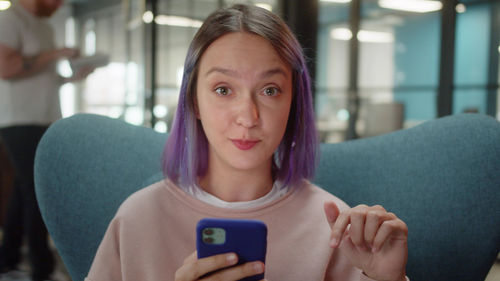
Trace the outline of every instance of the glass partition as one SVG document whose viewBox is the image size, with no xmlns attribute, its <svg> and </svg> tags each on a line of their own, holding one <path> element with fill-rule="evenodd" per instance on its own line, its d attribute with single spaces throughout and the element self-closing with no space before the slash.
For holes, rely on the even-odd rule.
<svg viewBox="0 0 500 281">
<path fill-rule="evenodd" d="M 484 4 L 464 5 L 457 17 L 456 36 L 455 55 L 454 76 L 455 74 L 454 85 L 455 83 L 453 106 L 453 113 L 473 112 L 486 114 L 487 104 L 489 69 L 490 60 L 489 56 L 491 25 L 490 25 L 492 13 L 491 12 L 492 4 L 486 3 Z"/>
<path fill-rule="evenodd" d="M 367 0 L 361 1 L 361 10 L 360 27 L 357 37 L 359 46 L 357 66 L 349 65 L 349 42 L 353 35 L 349 27 L 351 1 L 325 1 L 320 1 L 319 31 L 318 38 L 317 98 L 316 100 L 318 127 L 324 142 L 335 142 L 344 140 L 349 114 L 347 96 L 350 67 L 356 67 L 358 78 L 358 94 L 360 101 L 359 116 L 356 126 L 358 135 L 363 137 L 381 134 L 411 126 L 436 117 L 436 97 L 438 85 L 440 41 L 440 7 L 423 12 L 414 10 L 402 10 L 395 6 L 385 5 L 387 1 Z"/>
</svg>

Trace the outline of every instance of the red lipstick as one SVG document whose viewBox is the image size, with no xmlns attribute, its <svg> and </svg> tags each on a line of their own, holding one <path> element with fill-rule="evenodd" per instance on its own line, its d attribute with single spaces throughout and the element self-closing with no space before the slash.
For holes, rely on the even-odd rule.
<svg viewBox="0 0 500 281">
<path fill-rule="evenodd" d="M 255 146 L 261 140 L 243 140 L 238 139 L 234 140 L 231 140 L 235 146 L 241 150 L 249 150 Z"/>
</svg>

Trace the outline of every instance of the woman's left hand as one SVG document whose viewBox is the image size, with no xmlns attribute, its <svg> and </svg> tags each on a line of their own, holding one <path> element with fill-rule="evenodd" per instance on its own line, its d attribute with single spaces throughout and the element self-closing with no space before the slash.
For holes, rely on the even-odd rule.
<svg viewBox="0 0 500 281">
<path fill-rule="evenodd" d="M 335 248 L 340 247 L 354 266 L 360 269 L 369 277 L 376 280 L 393 281 L 405 280 L 405 268 L 407 260 L 407 243 L 408 229 L 405 223 L 394 214 L 386 211 L 382 206 L 375 206 L 371 207 L 364 205 L 359 205 L 346 211 L 340 212 L 337 206 L 334 202 L 325 202 L 324 207 L 325 213 L 332 230 L 331 236 L 330 247 Z"/>
</svg>

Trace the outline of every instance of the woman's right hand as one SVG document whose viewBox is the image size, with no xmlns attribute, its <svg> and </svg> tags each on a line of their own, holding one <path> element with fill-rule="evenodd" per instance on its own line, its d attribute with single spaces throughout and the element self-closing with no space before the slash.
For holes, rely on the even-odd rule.
<svg viewBox="0 0 500 281">
<path fill-rule="evenodd" d="M 197 253 L 196 251 L 187 258 L 186 258 L 182 266 L 175 272 L 175 281 L 189 281 L 200 280 L 207 281 L 211 280 L 226 281 L 233 281 L 263 273 L 265 267 L 263 263 L 259 261 L 255 262 L 250 262 L 240 265 L 232 267 L 233 265 L 237 264 L 238 260 L 237 255 L 233 253 L 222 254 L 199 259 L 197 257 Z M 214 271 L 218 271 L 217 272 L 208 276 L 203 275 Z M 205 277 L 202 279 L 198 279 L 203 276 Z"/>
</svg>

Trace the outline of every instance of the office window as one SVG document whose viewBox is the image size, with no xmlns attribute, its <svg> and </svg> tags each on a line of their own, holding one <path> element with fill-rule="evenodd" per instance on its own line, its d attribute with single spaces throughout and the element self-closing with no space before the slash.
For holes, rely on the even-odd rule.
<svg viewBox="0 0 500 281">
<path fill-rule="evenodd" d="M 158 15 L 154 18 L 157 25 L 158 39 L 157 47 L 156 102 L 153 108 L 153 113 L 157 119 L 154 126 L 157 131 L 163 132 L 167 132 L 171 126 L 176 108 L 184 69 L 184 60 L 187 53 L 190 42 L 205 18 L 213 11 L 218 8 L 218 0 L 200 1 L 171 0 L 171 1 L 158 1 Z"/>
<path fill-rule="evenodd" d="M 454 92 L 453 109 L 453 113 L 474 112 L 486 114 L 488 87 L 489 56 L 491 25 L 491 8 L 492 4 L 483 4 L 467 5 L 457 16 L 455 55 L 455 61 L 454 70 L 455 74 L 454 81 L 455 87 Z"/>
<path fill-rule="evenodd" d="M 80 112 L 100 114 L 116 118 L 121 118 L 130 123 L 138 125 L 151 125 L 152 116 L 156 117 L 154 127 L 159 132 L 167 132 L 172 123 L 177 103 L 183 72 L 184 60 L 192 38 L 207 16 L 221 6 L 226 6 L 238 3 L 255 4 L 267 9 L 276 10 L 277 0 L 225 0 L 170 0 L 168 1 L 157 1 L 157 14 L 153 14 L 144 1 L 128 1 L 119 5 L 88 11 L 82 8 L 75 19 L 77 34 L 76 44 L 87 55 L 103 53 L 110 55 L 110 65 L 96 70 L 83 83 L 72 85 L 74 94 L 65 96 L 72 96 L 71 100 L 65 98 L 69 114 Z M 156 73 L 151 72 L 152 41 L 151 30 L 153 23 L 156 28 Z M 156 80 L 154 85 L 150 85 L 152 74 Z M 152 89 L 156 94 L 152 100 Z M 155 104 L 147 104 L 148 100 Z"/>
<path fill-rule="evenodd" d="M 394 111 L 390 114 L 384 114 L 378 122 L 382 124 L 391 123 L 395 126 L 410 127 L 421 122 L 432 119 L 436 117 L 436 104 L 439 73 L 440 35 L 441 17 L 440 12 L 441 6 L 439 1 L 427 1 L 436 4 L 425 11 L 423 7 L 406 5 L 394 6 L 395 1 L 366 0 L 362 2 L 362 11 L 361 32 L 366 32 L 365 36 L 358 35 L 360 42 L 359 87 L 362 100 L 362 115 L 370 112 L 379 113 L 378 107 Z M 360 121 L 374 120 L 380 116 L 361 116 Z M 382 134 L 392 128 L 379 128 Z M 402 118 L 401 123 L 393 118 Z M 398 110 L 403 110 L 400 116 Z M 368 131 L 372 128 L 363 128 Z"/>
<path fill-rule="evenodd" d="M 115 118 L 123 117 L 126 112 L 125 102 L 126 94 L 126 73 L 127 75 L 125 56 L 125 19 L 120 6 L 113 6 L 84 17 L 79 20 L 83 25 L 80 44 L 84 55 L 89 56 L 100 54 L 104 54 L 109 56 L 109 63 L 107 66 L 98 68 L 91 74 L 87 78 L 85 82 L 80 85 L 80 93 L 78 111 L 104 115 Z"/>
<path fill-rule="evenodd" d="M 144 8 L 140 1 L 130 1 L 129 5 L 116 5 L 77 15 L 75 22 L 77 37 L 76 43 L 80 48 L 83 55 L 105 54 L 109 56 L 109 62 L 107 66 L 98 68 L 82 83 L 75 83 L 75 104 L 74 113 L 81 112 L 99 114 L 115 118 L 121 118 L 130 123 L 142 126 L 144 119 L 144 28 L 142 19 Z"/>
<path fill-rule="evenodd" d="M 343 140 L 347 126 L 347 122 L 349 115 L 347 108 L 347 94 L 349 74 L 349 46 L 350 30 L 348 29 L 349 17 L 349 3 L 340 3 L 320 1 L 319 5 L 317 57 L 316 86 L 316 107 L 317 125 L 321 141 L 329 142 L 338 142 Z"/>
<path fill-rule="evenodd" d="M 123 34 L 122 39 L 124 50 L 125 76 L 124 87 L 124 101 L 122 118 L 126 121 L 133 124 L 140 125 L 144 124 L 145 101 L 145 55 L 146 51 L 145 44 L 145 25 L 147 21 L 146 13 L 143 1 L 128 1 L 127 10 L 116 10 L 116 12 L 120 11 L 123 21 L 120 32 Z"/>
<path fill-rule="evenodd" d="M 424 12 L 413 10 L 401 10 L 394 6 L 386 5 L 386 1 L 368 0 L 361 1 L 361 12 L 360 27 L 357 37 L 359 43 L 358 56 L 358 66 L 349 66 L 349 41 L 353 36 L 349 26 L 349 17 L 350 1 L 320 1 L 319 33 L 318 39 L 317 97 L 316 101 L 318 125 L 323 141 L 342 141 L 349 116 L 347 105 L 348 75 L 350 67 L 358 67 L 358 93 L 360 100 L 359 117 L 357 121 L 357 133 L 361 136 L 369 136 L 384 133 L 401 128 L 410 127 L 422 122 L 436 117 L 436 97 L 438 85 L 440 40 L 440 2 L 433 1 L 439 5 L 435 8 Z"/>
</svg>

